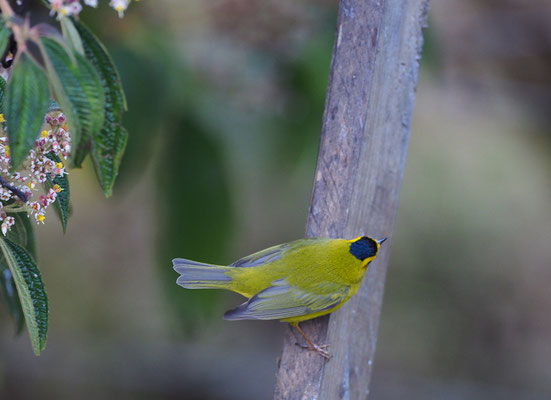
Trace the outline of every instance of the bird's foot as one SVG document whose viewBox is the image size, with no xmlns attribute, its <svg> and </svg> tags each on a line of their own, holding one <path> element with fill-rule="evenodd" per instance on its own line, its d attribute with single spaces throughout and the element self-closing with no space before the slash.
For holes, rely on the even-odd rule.
<svg viewBox="0 0 551 400">
<path fill-rule="evenodd" d="M 330 359 L 330 356 L 327 350 L 328 346 L 327 344 L 325 345 L 317 345 L 313 343 L 311 344 L 303 345 L 305 344 L 296 343 L 296 344 L 305 349 L 311 350 L 314 351 L 322 357 L 326 359 Z"/>
</svg>

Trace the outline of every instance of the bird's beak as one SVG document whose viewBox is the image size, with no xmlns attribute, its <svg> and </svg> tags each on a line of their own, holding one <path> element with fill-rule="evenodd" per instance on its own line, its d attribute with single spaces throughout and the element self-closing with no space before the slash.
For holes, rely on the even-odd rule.
<svg viewBox="0 0 551 400">
<path fill-rule="evenodd" d="M 377 243 L 380 245 L 387 240 L 386 236 L 385 238 L 383 238 L 379 240 L 377 240 Z"/>
</svg>

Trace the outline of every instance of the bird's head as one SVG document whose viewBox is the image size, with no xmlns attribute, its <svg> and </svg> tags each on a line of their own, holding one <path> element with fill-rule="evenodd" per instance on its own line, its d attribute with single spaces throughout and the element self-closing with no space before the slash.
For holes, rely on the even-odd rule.
<svg viewBox="0 0 551 400">
<path fill-rule="evenodd" d="M 381 244 L 387 239 L 385 238 L 378 240 L 366 236 L 362 236 L 352 240 L 350 246 L 350 253 L 355 257 L 367 265 L 371 261 L 376 257 Z"/>
</svg>

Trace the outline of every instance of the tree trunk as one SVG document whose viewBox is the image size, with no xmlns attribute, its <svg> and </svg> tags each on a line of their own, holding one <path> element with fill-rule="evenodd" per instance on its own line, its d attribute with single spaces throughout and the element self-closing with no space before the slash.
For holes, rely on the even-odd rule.
<svg viewBox="0 0 551 400">
<path fill-rule="evenodd" d="M 428 0 L 341 0 L 319 152 L 312 199 L 306 232 L 309 237 L 353 238 L 362 235 L 378 238 L 391 237 L 399 201 L 399 196 L 405 161 L 422 47 L 422 30 L 426 22 Z M 330 360 L 326 361 L 315 352 L 304 350 L 295 344 L 300 340 L 291 328 L 286 332 L 275 391 L 275 399 L 327 399 L 364 399 L 368 395 L 386 272 L 391 244 L 391 239 L 383 244 L 376 260 L 370 266 L 366 277 L 358 293 L 338 311 L 331 315 L 302 323 L 301 327 L 315 343 L 329 345 Z"/>
</svg>

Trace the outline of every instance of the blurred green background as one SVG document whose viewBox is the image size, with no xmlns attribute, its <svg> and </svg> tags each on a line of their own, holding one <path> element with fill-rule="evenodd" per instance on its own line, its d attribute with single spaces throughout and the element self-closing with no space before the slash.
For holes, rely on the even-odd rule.
<svg viewBox="0 0 551 400">
<path fill-rule="evenodd" d="M 54 218 L 38 230 L 40 264 L 51 303 L 51 320 L 48 347 L 39 359 L 33 356 L 26 333 L 14 339 L 14 325 L 0 309 L 0 399 L 268 399 L 272 394 L 285 325 L 277 322 L 223 322 L 222 311 L 242 302 L 237 294 L 182 290 L 176 286 L 170 259 L 177 257 L 195 258 L 214 263 L 227 263 L 256 250 L 303 236 L 314 171 L 336 19 L 337 1 L 315 0 L 158 0 L 133 3 L 122 21 L 105 4 L 97 10 L 86 9 L 82 16 L 105 42 L 118 64 L 130 107 L 125 122 L 131 136 L 113 199 L 105 200 L 95 182 L 91 165 L 70 172 L 74 211 L 65 237 Z M 434 0 L 429 19 L 400 206 L 392 247 L 370 399 L 548 399 L 551 395 L 551 112 L 551 4 L 547 1 Z"/>
</svg>

